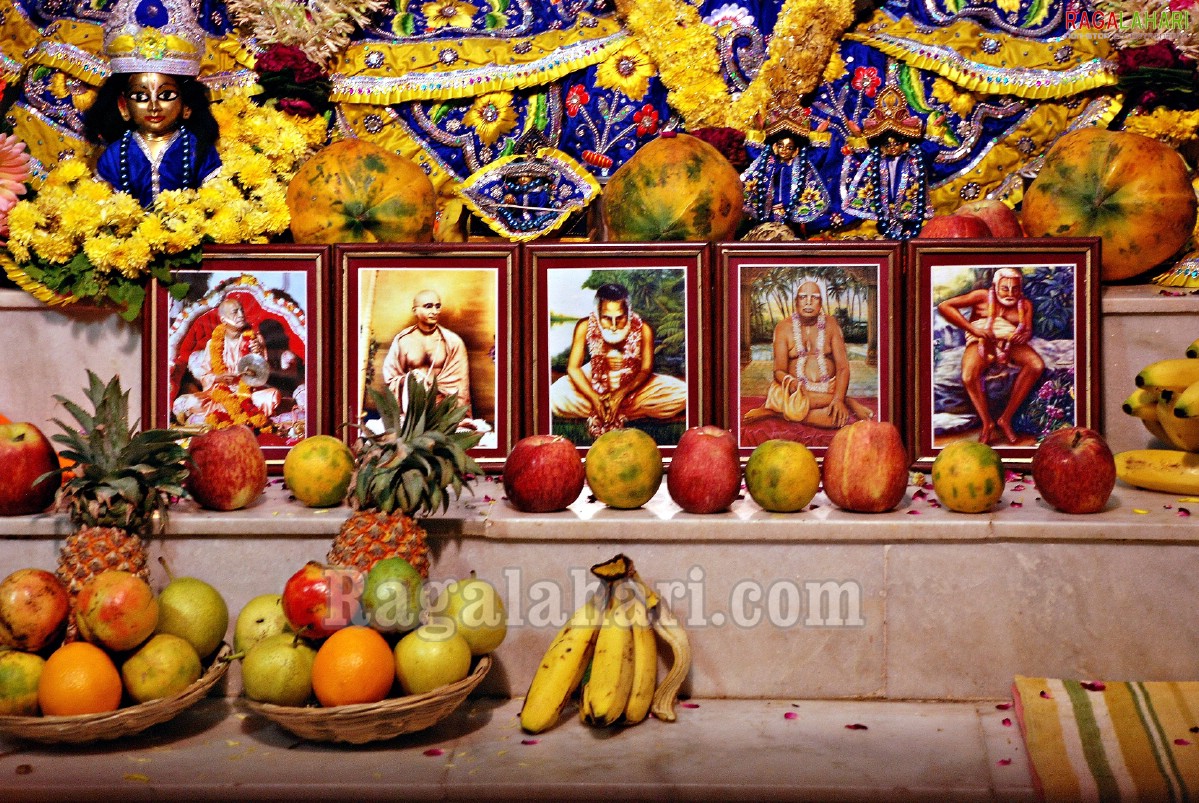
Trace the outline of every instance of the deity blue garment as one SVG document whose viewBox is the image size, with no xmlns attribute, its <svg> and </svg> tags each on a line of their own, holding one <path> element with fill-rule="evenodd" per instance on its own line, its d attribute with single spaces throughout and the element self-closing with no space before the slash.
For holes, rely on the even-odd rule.
<svg viewBox="0 0 1199 803">
<path fill-rule="evenodd" d="M 120 141 L 108 146 L 99 158 L 96 174 L 116 189 L 133 195 L 145 209 L 150 207 L 160 192 L 167 190 L 196 189 L 220 168 L 220 159 L 215 148 L 210 147 L 203 153 L 197 153 L 196 137 L 184 128 L 175 132 L 169 145 L 155 162 L 142 136 L 134 131 L 127 131 Z"/>
<path fill-rule="evenodd" d="M 927 201 L 927 180 L 922 152 L 918 144 L 913 144 L 898 155 L 886 156 L 878 146 L 872 147 L 856 165 L 854 160 L 846 159 L 842 189 L 842 205 L 845 213 L 860 218 L 876 221 L 880 232 L 889 239 L 906 240 L 917 235 L 926 220 L 933 215 Z"/>
<path fill-rule="evenodd" d="M 794 157 L 788 160 L 776 155 L 771 147 L 766 147 L 741 175 L 745 188 L 745 212 L 748 217 L 759 222 L 809 223 L 827 212 L 831 200 L 827 189 L 808 157 L 809 148 L 801 147 Z"/>
</svg>

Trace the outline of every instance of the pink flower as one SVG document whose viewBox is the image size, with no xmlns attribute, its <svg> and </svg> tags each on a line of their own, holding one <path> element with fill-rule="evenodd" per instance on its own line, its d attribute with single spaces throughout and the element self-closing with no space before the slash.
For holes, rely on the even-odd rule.
<svg viewBox="0 0 1199 803">
<path fill-rule="evenodd" d="M 315 108 L 307 101 L 299 98 L 279 98 L 278 103 L 279 109 L 294 116 L 307 119 L 316 116 L 317 112 Z"/>
<path fill-rule="evenodd" d="M 650 104 L 645 104 L 642 109 L 634 113 L 633 118 L 637 125 L 637 132 L 638 136 L 643 136 L 652 135 L 658 131 L 659 115 L 656 109 Z"/>
<path fill-rule="evenodd" d="M 569 117 L 575 117 L 583 107 L 590 101 L 590 97 L 585 87 L 581 84 L 577 84 L 569 90 L 565 99 L 566 110 Z"/>
<path fill-rule="evenodd" d="M 0 135 L 0 236 L 6 237 L 10 233 L 7 221 L 9 211 L 27 191 L 26 183 L 29 178 L 29 154 L 25 152 L 26 144 L 13 135 Z"/>
<path fill-rule="evenodd" d="M 855 89 L 864 92 L 867 97 L 874 97 L 879 86 L 881 86 L 882 80 L 876 67 L 857 67 L 854 72 L 854 76 L 850 85 Z"/>
<path fill-rule="evenodd" d="M 324 72 L 322 68 L 310 60 L 300 49 L 290 46 L 276 44 L 271 46 L 257 59 L 256 68 L 260 73 L 269 72 L 281 72 L 290 71 L 294 73 L 294 82 L 299 83 L 307 83 L 324 77 Z"/>
</svg>

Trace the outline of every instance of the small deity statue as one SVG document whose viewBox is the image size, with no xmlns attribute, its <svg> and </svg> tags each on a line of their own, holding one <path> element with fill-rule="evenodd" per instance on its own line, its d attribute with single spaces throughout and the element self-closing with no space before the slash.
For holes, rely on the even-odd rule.
<svg viewBox="0 0 1199 803">
<path fill-rule="evenodd" d="M 809 109 L 793 105 L 785 108 L 776 103 L 771 108 L 764 130 L 766 146 L 741 176 L 745 189 L 745 212 L 747 217 L 759 223 L 783 223 L 792 225 L 809 223 L 827 212 L 831 201 L 827 190 L 809 157 L 809 145 L 828 144 L 828 132 L 812 129 Z"/>
<path fill-rule="evenodd" d="M 150 207 L 161 191 L 198 187 L 221 168 L 215 145 L 219 127 L 209 108 L 206 92 L 198 77 L 204 46 L 204 32 L 197 24 L 189 0 L 119 0 L 104 27 L 104 50 L 114 71 L 100 89 L 83 122 L 89 139 L 103 147 L 95 173 L 117 190 L 134 195 L 143 207 Z"/>
<path fill-rule="evenodd" d="M 854 170 L 852 160 L 845 160 L 846 172 L 852 170 L 852 176 L 843 187 L 843 208 L 848 213 L 858 217 L 877 221 L 880 233 L 891 239 L 904 240 L 917 236 L 930 214 L 925 163 L 920 145 L 923 135 L 923 123 L 911 110 L 901 90 L 893 84 L 889 83 L 880 93 L 874 107 L 854 133 L 864 138 L 868 147 L 865 157 Z"/>
</svg>

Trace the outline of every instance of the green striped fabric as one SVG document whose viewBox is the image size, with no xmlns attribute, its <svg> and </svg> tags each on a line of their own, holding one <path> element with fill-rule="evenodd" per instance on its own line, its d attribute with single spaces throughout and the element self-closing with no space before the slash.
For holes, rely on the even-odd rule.
<svg viewBox="0 0 1199 803">
<path fill-rule="evenodd" d="M 1014 686 L 1016 709 L 1037 787 L 1046 801 L 1188 801 L 1199 791 L 1199 682 L 1092 682 L 1017 676 Z"/>
</svg>

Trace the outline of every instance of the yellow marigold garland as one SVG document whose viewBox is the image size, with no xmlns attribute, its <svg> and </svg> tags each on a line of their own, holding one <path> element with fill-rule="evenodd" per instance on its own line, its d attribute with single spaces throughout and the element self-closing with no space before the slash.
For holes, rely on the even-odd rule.
<svg viewBox="0 0 1199 803">
<path fill-rule="evenodd" d="M 771 94 L 782 92 L 797 98 L 811 91 L 818 84 L 842 34 L 853 21 L 853 0 L 785 0 L 767 50 L 767 59 L 747 89 L 734 102 L 722 75 L 716 35 L 712 27 L 702 21 L 696 8 L 685 0 L 617 0 L 617 9 L 644 52 L 653 60 L 668 91 L 669 106 L 682 116 L 687 128 L 730 127 L 749 131 L 757 117 L 766 111 Z"/>
<path fill-rule="evenodd" d="M 199 189 L 161 192 L 151 208 L 143 210 L 133 197 L 94 177 L 88 165 L 79 159 L 64 160 L 51 172 L 35 197 L 17 203 L 10 212 L 8 250 L 15 264 L 5 271 L 36 297 L 113 300 L 124 307 L 121 314 L 131 319 L 140 311 L 146 278 L 153 273 L 163 278 L 171 265 L 195 259 L 202 243 L 262 243 L 286 230 L 291 220 L 286 203 L 286 187 L 302 163 L 326 140 L 325 121 L 305 121 L 274 109 L 257 106 L 239 95 L 212 106 L 221 131 L 218 147 L 223 164 L 219 176 Z"/>
<path fill-rule="evenodd" d="M 1176 149 L 1196 139 L 1199 134 L 1199 110 L 1190 111 L 1157 107 L 1149 114 L 1142 113 L 1130 115 L 1125 121 L 1124 130 L 1156 139 Z"/>
</svg>

